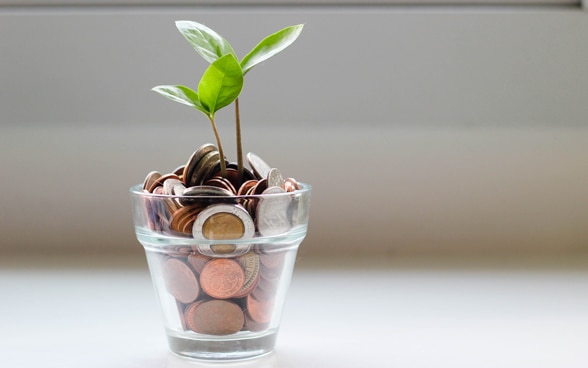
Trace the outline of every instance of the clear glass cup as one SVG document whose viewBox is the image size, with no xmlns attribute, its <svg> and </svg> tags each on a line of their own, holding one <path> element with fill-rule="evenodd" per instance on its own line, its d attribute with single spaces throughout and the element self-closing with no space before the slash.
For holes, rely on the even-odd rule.
<svg viewBox="0 0 588 368">
<path fill-rule="evenodd" d="M 298 190 L 283 193 L 240 196 L 209 196 L 187 197 L 148 193 L 139 185 L 130 188 L 136 236 L 144 248 L 151 276 L 160 305 L 170 350 L 177 355 L 196 359 L 223 360 L 245 359 L 267 354 L 273 350 L 278 332 L 283 305 L 292 274 L 298 248 L 307 233 L 311 189 L 310 185 L 301 183 Z"/>
</svg>

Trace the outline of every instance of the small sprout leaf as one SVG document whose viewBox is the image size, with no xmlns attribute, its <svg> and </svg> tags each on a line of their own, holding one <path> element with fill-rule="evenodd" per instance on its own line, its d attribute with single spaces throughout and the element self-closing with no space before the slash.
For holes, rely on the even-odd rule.
<svg viewBox="0 0 588 368">
<path fill-rule="evenodd" d="M 297 39 L 301 33 L 304 25 L 302 24 L 287 27 L 265 38 L 250 51 L 241 61 L 241 66 L 244 74 L 246 74 L 251 68 L 275 55 L 285 49 Z"/>
<path fill-rule="evenodd" d="M 191 21 L 176 21 L 176 26 L 179 31 L 192 46 L 198 54 L 200 54 L 207 62 L 212 63 L 219 58 L 227 54 L 232 54 L 236 56 L 235 52 L 232 47 L 224 38 L 214 31 L 202 24 Z"/>
</svg>

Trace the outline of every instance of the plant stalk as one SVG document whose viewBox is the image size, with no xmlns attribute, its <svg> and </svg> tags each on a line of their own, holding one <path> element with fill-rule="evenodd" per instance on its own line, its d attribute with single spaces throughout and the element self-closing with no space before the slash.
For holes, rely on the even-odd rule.
<svg viewBox="0 0 588 368">
<path fill-rule="evenodd" d="M 238 181 L 240 184 L 243 180 L 243 156 L 242 143 L 241 134 L 240 119 L 239 100 L 238 96 L 235 100 L 235 109 L 236 141 L 237 154 L 238 168 Z"/>
<path fill-rule="evenodd" d="M 209 116 L 210 121 L 213 129 L 217 144 L 218 149 L 219 151 L 220 161 L 221 175 L 222 177 L 226 177 L 226 165 L 225 158 L 221 143 L 220 136 L 216 127 L 214 116 Z"/>
</svg>

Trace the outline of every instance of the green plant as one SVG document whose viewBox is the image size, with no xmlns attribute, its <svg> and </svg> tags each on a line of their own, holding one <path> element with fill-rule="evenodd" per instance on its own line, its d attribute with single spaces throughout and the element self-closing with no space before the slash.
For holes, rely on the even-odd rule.
<svg viewBox="0 0 588 368">
<path fill-rule="evenodd" d="M 235 102 L 235 117 L 236 137 L 239 177 L 242 177 L 243 165 L 239 103 L 238 98 L 243 88 L 244 76 L 255 66 L 282 51 L 294 42 L 301 33 L 303 28 L 303 24 L 287 27 L 266 37 L 255 46 L 240 62 L 233 48 L 227 40 L 213 30 L 202 24 L 191 21 L 177 21 L 176 26 L 180 32 L 196 51 L 200 55 L 210 64 L 203 74 L 196 91 L 181 85 L 163 85 L 155 87 L 152 90 L 172 100 L 192 107 L 204 113 L 211 123 L 221 158 L 221 175 L 225 175 L 226 170 L 223 151 L 215 120 L 215 112 Z"/>
</svg>

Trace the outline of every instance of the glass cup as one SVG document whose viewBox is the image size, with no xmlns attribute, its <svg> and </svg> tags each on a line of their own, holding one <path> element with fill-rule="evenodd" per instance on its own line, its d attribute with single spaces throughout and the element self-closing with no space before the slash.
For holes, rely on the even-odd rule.
<svg viewBox="0 0 588 368">
<path fill-rule="evenodd" d="M 299 189 L 292 191 L 271 191 L 260 195 L 226 196 L 203 195 L 191 197 L 148 193 L 140 184 L 131 188 L 133 216 L 137 238 L 144 248 L 152 280 L 161 308 L 170 350 L 180 356 L 198 359 L 217 360 L 246 359 L 266 354 L 272 351 L 275 344 L 284 302 L 294 266 L 297 250 L 307 232 L 311 189 L 310 185 L 299 183 Z"/>
</svg>

